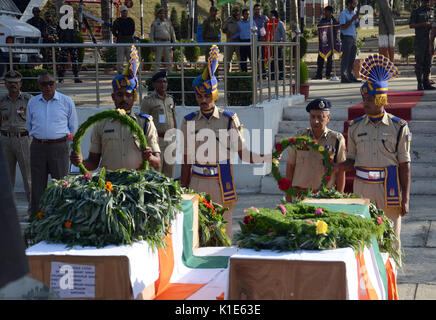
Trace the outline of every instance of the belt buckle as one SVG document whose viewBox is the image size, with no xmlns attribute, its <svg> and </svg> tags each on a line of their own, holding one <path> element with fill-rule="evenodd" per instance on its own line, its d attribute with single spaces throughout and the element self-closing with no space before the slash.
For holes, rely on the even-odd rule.
<svg viewBox="0 0 436 320">
<path fill-rule="evenodd" d="M 368 174 L 370 180 L 376 180 L 380 179 L 380 175 L 381 176 L 380 172 L 376 171 L 369 171 Z"/>
<path fill-rule="evenodd" d="M 203 173 L 204 175 L 208 175 L 209 173 L 209 169 L 207 167 L 203 167 Z"/>
</svg>

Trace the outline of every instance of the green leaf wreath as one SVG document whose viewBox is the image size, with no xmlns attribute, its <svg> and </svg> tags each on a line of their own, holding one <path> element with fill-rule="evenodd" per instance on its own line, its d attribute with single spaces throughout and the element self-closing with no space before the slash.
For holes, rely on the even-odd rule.
<svg viewBox="0 0 436 320">
<path fill-rule="evenodd" d="M 386 225 L 381 219 L 377 220 L 373 218 L 369 219 L 354 215 L 332 211 L 312 205 L 304 204 L 289 204 L 279 205 L 277 209 L 263 209 L 251 208 L 247 210 L 243 221 L 240 225 L 241 231 L 237 236 L 238 245 L 243 248 L 266 249 L 283 251 L 308 250 L 320 250 L 351 247 L 358 253 L 364 246 L 369 246 L 373 236 L 381 237 L 385 231 Z"/>
<path fill-rule="evenodd" d="M 108 172 L 103 168 L 100 173 L 91 174 L 82 163 L 78 164 L 83 175 L 68 176 L 63 179 L 55 180 L 48 186 L 40 201 L 41 211 L 34 215 L 31 223 L 26 230 L 26 237 L 30 243 L 44 241 L 63 243 L 70 247 L 76 245 L 101 247 L 112 244 L 117 245 L 130 244 L 135 241 L 146 240 L 153 248 L 163 246 L 168 229 L 178 210 L 181 210 L 181 196 L 182 190 L 178 183 L 153 169 L 148 170 L 148 162 L 144 160 L 139 171 L 122 169 Z M 79 128 L 73 140 L 72 149 L 80 154 L 80 143 L 88 128 L 95 123 L 108 118 L 118 120 L 129 128 L 134 138 L 140 139 L 140 148 L 147 148 L 147 142 L 142 129 L 135 120 L 125 114 L 124 110 L 118 109 L 100 112 L 88 118 Z"/>
<path fill-rule="evenodd" d="M 140 148 L 145 148 L 148 146 L 147 141 L 142 128 L 138 124 L 133 118 L 127 115 L 123 109 L 114 109 L 110 110 L 106 110 L 89 117 L 85 122 L 81 124 L 75 135 L 71 146 L 72 150 L 80 154 L 81 152 L 80 146 L 81 144 L 81 140 L 91 126 L 105 119 L 114 119 L 118 121 L 122 124 L 128 127 L 130 131 L 134 138 L 139 140 L 140 144 Z M 148 162 L 144 159 L 141 166 L 138 170 L 148 170 Z M 82 174 L 88 172 L 83 163 L 79 163 L 79 167 Z"/>
<path fill-rule="evenodd" d="M 281 141 L 276 143 L 275 148 L 277 150 L 272 153 L 272 174 L 278 183 L 279 189 L 291 196 L 298 196 L 306 195 L 313 190 L 297 190 L 291 186 L 291 181 L 281 176 L 279 169 L 279 159 L 283 151 L 290 147 L 302 150 L 310 148 L 318 152 L 324 160 L 324 164 L 327 169 L 321 180 L 321 183 L 317 190 L 325 189 L 326 186 L 331 179 L 333 159 L 328 150 L 326 150 L 323 146 L 319 145 L 318 141 L 305 136 L 298 136 L 281 139 Z"/>
<path fill-rule="evenodd" d="M 190 189 L 185 189 L 184 193 L 195 194 L 199 194 L 199 243 L 200 247 L 215 246 L 231 246 L 231 241 L 226 232 L 226 227 L 227 221 L 225 221 L 223 215 L 229 209 L 221 205 L 212 201 L 210 195 L 205 193 L 198 193 Z"/>
<path fill-rule="evenodd" d="M 131 244 L 135 241 L 145 240 L 154 248 L 163 246 L 167 231 L 178 210 L 181 210 L 181 188 L 178 183 L 154 170 L 144 171 L 127 170 L 123 169 L 106 172 L 103 168 L 100 173 L 70 176 L 60 180 L 54 180 L 52 184 L 48 186 L 41 199 L 41 211 L 36 214 L 26 231 L 26 238 L 31 239 L 35 242 L 46 241 L 66 244 L 69 248 L 76 245 L 101 247 L 112 244 L 119 245 Z"/>
</svg>

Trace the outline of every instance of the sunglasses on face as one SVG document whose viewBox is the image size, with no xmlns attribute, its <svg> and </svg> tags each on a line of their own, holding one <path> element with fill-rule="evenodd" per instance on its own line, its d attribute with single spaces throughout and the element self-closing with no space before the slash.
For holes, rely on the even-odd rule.
<svg viewBox="0 0 436 320">
<path fill-rule="evenodd" d="M 53 81 L 46 81 L 44 82 L 40 82 L 40 85 L 43 87 L 52 86 L 56 83 Z"/>
</svg>

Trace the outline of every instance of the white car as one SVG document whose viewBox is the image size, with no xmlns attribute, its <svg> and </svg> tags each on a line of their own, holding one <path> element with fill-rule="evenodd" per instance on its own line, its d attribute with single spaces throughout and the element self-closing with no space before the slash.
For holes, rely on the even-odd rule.
<svg viewBox="0 0 436 320">
<path fill-rule="evenodd" d="M 14 3 L 9 0 L 2 0 L 0 3 L 0 77 L 3 77 L 4 73 L 9 70 L 10 58 L 9 47 L 2 47 L 1 44 L 8 43 L 14 43 L 18 44 L 25 43 L 33 43 L 37 44 L 42 42 L 41 34 L 38 29 L 27 23 L 17 20 L 21 13 Z M 12 50 L 12 57 L 14 69 L 23 68 L 27 63 L 30 64 L 42 61 L 42 57 L 40 53 L 40 48 L 37 47 L 33 48 L 14 47 Z"/>
</svg>

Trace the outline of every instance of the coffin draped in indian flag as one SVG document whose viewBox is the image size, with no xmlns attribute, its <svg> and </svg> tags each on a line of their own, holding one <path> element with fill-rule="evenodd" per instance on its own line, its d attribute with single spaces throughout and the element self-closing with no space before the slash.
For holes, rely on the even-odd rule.
<svg viewBox="0 0 436 320">
<path fill-rule="evenodd" d="M 313 199 L 307 198 L 302 203 L 292 204 L 283 204 L 274 209 L 247 208 L 241 227 L 241 231 L 236 238 L 240 250 L 230 258 L 230 289 L 229 296 L 233 299 L 397 299 L 395 272 L 395 263 L 388 257 L 397 255 L 392 245 L 395 239 L 391 221 L 366 199 Z M 387 253 L 381 253 L 380 248 Z"/>
</svg>

